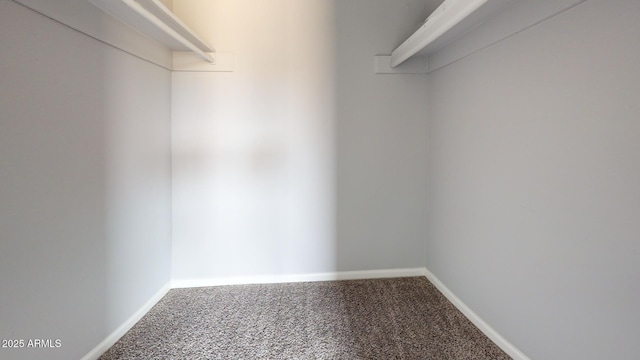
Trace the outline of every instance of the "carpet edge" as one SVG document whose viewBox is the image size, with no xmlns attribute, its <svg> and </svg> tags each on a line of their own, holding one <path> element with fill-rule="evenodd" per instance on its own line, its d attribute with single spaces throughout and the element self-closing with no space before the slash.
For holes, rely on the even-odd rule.
<svg viewBox="0 0 640 360">
<path fill-rule="evenodd" d="M 171 290 L 171 283 L 167 282 L 144 304 L 115 330 L 111 333 L 102 341 L 82 358 L 80 360 L 97 360 L 123 336 L 137 323 Z"/>
<path fill-rule="evenodd" d="M 424 276 L 470 321 L 484 334 L 494 343 L 515 360 L 532 360 L 487 323 L 477 314 L 470 308 L 459 298 L 441 281 L 430 271 L 426 268 L 424 268 Z"/>
</svg>

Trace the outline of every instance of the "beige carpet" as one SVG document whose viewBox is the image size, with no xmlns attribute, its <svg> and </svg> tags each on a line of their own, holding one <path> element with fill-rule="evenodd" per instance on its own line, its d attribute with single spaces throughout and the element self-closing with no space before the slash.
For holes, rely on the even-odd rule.
<svg viewBox="0 0 640 360">
<path fill-rule="evenodd" d="M 171 290 L 138 324 L 100 358 L 101 360 L 122 359 L 460 359 L 510 359 L 476 328 L 430 283 L 423 277 L 390 279 L 231 286 Z"/>
</svg>

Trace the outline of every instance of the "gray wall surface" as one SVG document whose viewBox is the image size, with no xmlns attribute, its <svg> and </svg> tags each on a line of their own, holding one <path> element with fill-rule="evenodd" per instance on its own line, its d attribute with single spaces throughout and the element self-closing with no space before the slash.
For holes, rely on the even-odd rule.
<svg viewBox="0 0 640 360">
<path fill-rule="evenodd" d="M 336 170 L 336 229 L 338 269 L 342 271 L 418 267 L 424 266 L 423 248 L 427 230 L 425 222 L 427 207 L 426 189 L 427 165 L 424 161 L 427 149 L 427 91 L 427 76 L 419 74 L 381 75 L 373 73 L 373 55 L 387 55 L 419 26 L 440 1 L 336 0 L 336 119 L 335 142 Z"/>
<path fill-rule="evenodd" d="M 170 137 L 170 75 L 168 71 L 114 49 L 10 1 L 1 0 L 0 6 L 0 175 L 0 339 L 61 339 L 60 348 L 0 349 L 1 359 L 80 359 L 131 316 L 170 280 Z"/>
<path fill-rule="evenodd" d="M 637 359 L 637 342 L 640 337 L 640 263 L 638 259 L 640 252 L 640 100 L 640 2 L 633 0 L 590 0 L 547 21 L 437 71 L 430 75 L 429 222 L 427 241 L 427 267 L 480 316 L 532 359 Z"/>
<path fill-rule="evenodd" d="M 107 14 L 87 0 L 2 0 L 6 1 L 14 1 L 60 22 L 72 28 L 116 47 L 137 56 L 169 69 L 173 66 L 171 52 L 160 43 L 149 40 L 146 36 L 132 27 L 124 25 L 121 21 Z M 168 0 L 162 0 L 165 5 L 172 7 L 172 2 Z"/>
</svg>

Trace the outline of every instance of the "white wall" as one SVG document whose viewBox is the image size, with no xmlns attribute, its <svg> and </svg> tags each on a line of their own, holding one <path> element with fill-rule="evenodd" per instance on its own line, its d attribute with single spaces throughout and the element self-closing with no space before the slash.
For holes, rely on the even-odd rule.
<svg viewBox="0 0 640 360">
<path fill-rule="evenodd" d="M 640 104 L 637 99 L 640 89 L 640 21 L 640 1 L 589 0 L 575 8 L 431 74 L 430 79 L 429 228 L 427 244 L 427 266 L 472 309 L 532 359 L 628 359 L 637 357 L 636 341 L 640 336 L 639 256 L 640 209 Z"/>
<path fill-rule="evenodd" d="M 119 326 L 169 281 L 170 254 L 169 159 L 170 75 L 168 71 L 112 48 L 10 1 L 0 0 L 0 184 L 0 339 L 60 339 L 62 347 L 57 349 L 0 349 L 0 359 L 79 359 Z"/>
<path fill-rule="evenodd" d="M 331 94 L 333 81 L 330 7 L 323 1 L 276 0 L 263 2 L 230 0 L 226 1 L 182 1 L 174 3 L 174 11 L 219 51 L 233 53 L 236 57 L 235 73 L 173 73 L 173 280 L 322 271 L 334 267 L 334 236 L 332 232 L 333 184 L 332 136 L 334 104 Z"/>
<path fill-rule="evenodd" d="M 258 2 L 249 0 L 186 0 L 174 3 L 174 11 L 219 51 L 233 53 L 237 59 L 234 73 L 173 73 L 173 276 L 175 280 L 408 267 L 423 265 L 424 215 L 426 211 L 426 170 L 422 159 L 426 150 L 426 128 L 425 113 L 426 77 L 407 76 L 387 77 L 373 75 L 373 54 L 387 53 L 429 13 L 423 1 L 377 1 L 275 0 Z"/>
</svg>

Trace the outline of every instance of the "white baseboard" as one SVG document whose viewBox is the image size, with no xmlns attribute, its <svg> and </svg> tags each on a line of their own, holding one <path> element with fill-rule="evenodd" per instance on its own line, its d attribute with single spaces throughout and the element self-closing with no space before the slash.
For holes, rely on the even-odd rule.
<svg viewBox="0 0 640 360">
<path fill-rule="evenodd" d="M 396 269 L 376 270 L 358 271 L 336 272 L 302 274 L 280 275 L 251 276 L 231 277 L 203 279 L 185 279 L 172 281 L 172 288 L 206 287 L 213 286 L 229 285 L 252 284 L 284 283 L 293 282 L 308 282 L 323 281 L 386 278 L 417 276 L 425 276 L 425 268 L 408 268 L 406 269 Z"/>
<path fill-rule="evenodd" d="M 80 360 L 96 360 L 113 345 L 128 331 L 161 299 L 164 297 L 171 288 L 169 283 L 167 283 L 157 292 L 137 311 L 128 319 L 99 344 Z"/>
<path fill-rule="evenodd" d="M 113 345 L 145 315 L 171 288 L 205 287 L 212 286 L 250 284 L 284 283 L 291 282 L 304 282 L 385 278 L 420 276 L 424 276 L 459 310 L 480 330 L 501 349 L 515 360 L 531 360 L 527 356 L 498 333 L 463 302 L 432 273 L 427 268 L 408 268 L 404 269 L 395 269 L 320 273 L 262 276 L 229 277 L 221 278 L 175 280 L 164 286 L 155 295 L 124 323 L 97 346 L 80 360 L 96 360 Z"/>
<path fill-rule="evenodd" d="M 531 359 L 503 337 L 472 310 L 438 279 L 435 275 L 425 268 L 424 271 L 425 275 L 430 282 L 459 310 L 480 330 L 491 340 L 506 353 L 515 360 L 529 360 Z"/>
</svg>

